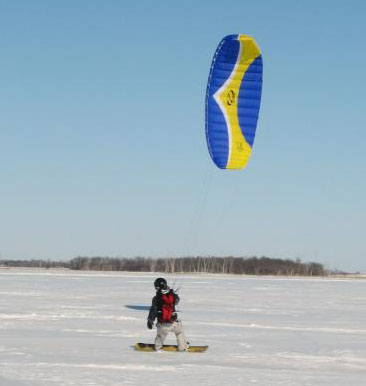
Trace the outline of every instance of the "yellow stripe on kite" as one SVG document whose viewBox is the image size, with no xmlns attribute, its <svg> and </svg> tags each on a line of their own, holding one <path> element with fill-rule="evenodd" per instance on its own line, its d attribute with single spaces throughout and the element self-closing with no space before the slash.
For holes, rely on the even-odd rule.
<svg viewBox="0 0 366 386">
<path fill-rule="evenodd" d="M 246 71 L 252 63 L 260 54 L 259 48 L 252 37 L 244 35 L 239 35 L 238 39 L 240 43 L 240 49 L 237 62 L 229 78 L 216 94 L 215 98 L 218 102 L 223 112 L 228 126 L 229 134 L 229 157 L 226 169 L 242 169 L 247 163 L 251 154 L 251 146 L 246 142 L 239 124 L 238 113 L 238 97 L 241 84 Z"/>
</svg>

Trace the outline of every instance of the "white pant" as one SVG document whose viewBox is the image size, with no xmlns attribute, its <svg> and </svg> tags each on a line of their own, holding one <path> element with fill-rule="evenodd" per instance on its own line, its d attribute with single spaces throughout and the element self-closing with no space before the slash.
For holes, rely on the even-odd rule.
<svg viewBox="0 0 366 386">
<path fill-rule="evenodd" d="M 158 350 L 162 348 L 165 340 L 169 332 L 174 332 L 176 336 L 178 348 L 179 351 L 184 351 L 188 346 L 185 335 L 183 329 L 182 323 L 180 321 L 176 321 L 172 323 L 157 323 L 157 335 L 155 341 L 155 349 Z"/>
</svg>

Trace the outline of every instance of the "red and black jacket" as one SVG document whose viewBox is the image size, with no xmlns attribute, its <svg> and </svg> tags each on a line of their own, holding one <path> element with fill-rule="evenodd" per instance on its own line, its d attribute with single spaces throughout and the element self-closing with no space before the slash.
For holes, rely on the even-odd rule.
<svg viewBox="0 0 366 386">
<path fill-rule="evenodd" d="M 166 290 L 158 290 L 155 297 L 153 298 L 152 303 L 149 314 L 148 319 L 152 322 L 157 318 L 159 323 L 173 323 L 177 318 L 175 307 L 179 302 L 179 297 L 171 288 Z"/>
</svg>

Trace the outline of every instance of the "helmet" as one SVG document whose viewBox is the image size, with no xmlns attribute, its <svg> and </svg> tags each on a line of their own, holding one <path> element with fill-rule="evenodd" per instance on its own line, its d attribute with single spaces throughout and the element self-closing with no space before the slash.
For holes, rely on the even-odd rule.
<svg viewBox="0 0 366 386">
<path fill-rule="evenodd" d="M 154 282 L 154 286 L 156 290 L 162 290 L 167 288 L 167 281 L 163 278 L 157 278 Z"/>
</svg>

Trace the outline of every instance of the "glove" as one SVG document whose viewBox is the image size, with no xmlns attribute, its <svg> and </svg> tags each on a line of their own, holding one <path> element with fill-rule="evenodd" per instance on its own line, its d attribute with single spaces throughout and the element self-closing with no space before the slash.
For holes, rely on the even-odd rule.
<svg viewBox="0 0 366 386">
<path fill-rule="evenodd" d="M 152 321 L 148 320 L 147 323 L 148 330 L 149 328 L 151 330 L 152 329 L 154 324 L 153 323 Z"/>
</svg>

